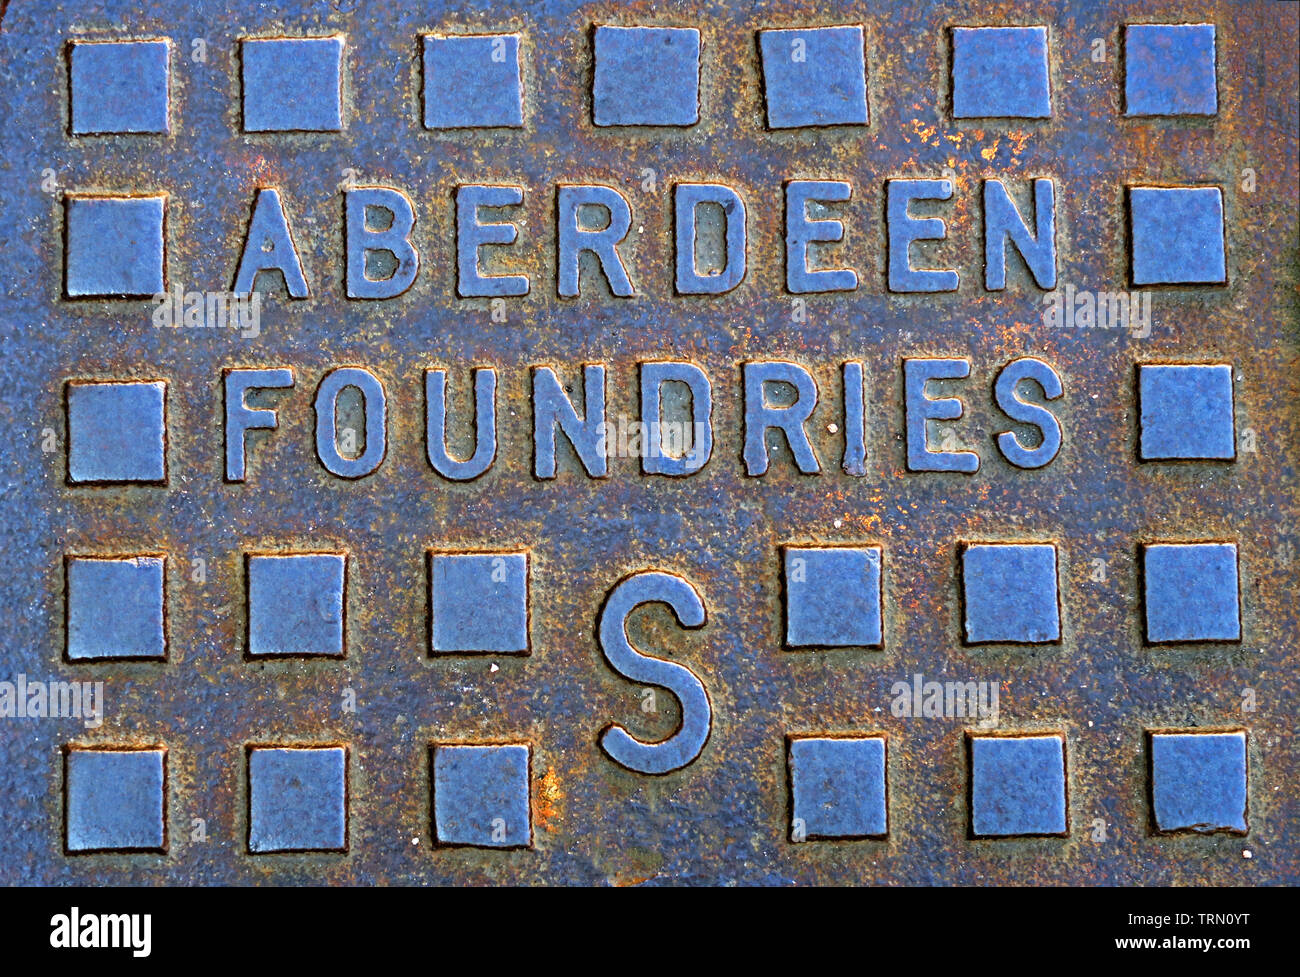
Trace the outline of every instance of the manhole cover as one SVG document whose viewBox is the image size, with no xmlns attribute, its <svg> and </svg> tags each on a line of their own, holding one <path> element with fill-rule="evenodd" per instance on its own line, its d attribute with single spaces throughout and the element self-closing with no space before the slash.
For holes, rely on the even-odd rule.
<svg viewBox="0 0 1300 977">
<path fill-rule="evenodd" d="M 726 6 L 304 4 L 281 12 L 235 3 L 45 5 L 0 3 L 4 117 L 3 597 L 7 613 L 0 690 L 0 878 L 9 883 L 1259 883 L 1297 881 L 1297 370 L 1297 7 L 1068 2 L 1052 13 L 944 4 Z"/>
</svg>

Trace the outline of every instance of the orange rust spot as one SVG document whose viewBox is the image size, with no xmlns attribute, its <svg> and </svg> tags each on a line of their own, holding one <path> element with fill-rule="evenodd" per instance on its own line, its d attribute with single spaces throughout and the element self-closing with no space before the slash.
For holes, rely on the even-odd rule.
<svg viewBox="0 0 1300 977">
<path fill-rule="evenodd" d="M 539 797 L 536 814 L 537 825 L 541 830 L 550 831 L 556 830 L 551 821 L 559 819 L 559 807 L 564 795 L 560 785 L 559 778 L 553 768 L 547 770 L 540 780 Z"/>
</svg>

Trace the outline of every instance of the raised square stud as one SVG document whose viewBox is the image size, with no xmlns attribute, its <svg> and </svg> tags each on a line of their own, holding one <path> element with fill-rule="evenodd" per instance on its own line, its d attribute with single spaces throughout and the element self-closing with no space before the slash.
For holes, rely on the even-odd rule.
<svg viewBox="0 0 1300 977">
<path fill-rule="evenodd" d="M 165 196 L 94 196 L 68 195 L 65 199 L 65 293 L 68 298 L 146 298 L 165 292 Z"/>
<path fill-rule="evenodd" d="M 347 847 L 347 752 L 342 746 L 320 747 L 251 747 L 248 751 L 248 848 L 251 853 L 326 851 L 344 851 Z"/>
<path fill-rule="evenodd" d="M 791 839 L 796 842 L 805 840 L 883 837 L 888 833 L 886 790 L 886 741 L 884 737 L 810 737 L 792 737 L 787 744 L 792 810 Z"/>
<path fill-rule="evenodd" d="M 69 556 L 66 561 L 66 658 L 73 662 L 120 659 L 165 659 L 166 653 L 164 598 L 165 558 L 160 556 L 104 557 Z"/>
<path fill-rule="evenodd" d="M 1045 26 L 958 27 L 953 29 L 952 76 L 953 115 L 957 118 L 1048 118 L 1052 115 L 1051 104 L 1047 30 Z"/>
<path fill-rule="evenodd" d="M 1132 275 L 1134 284 L 1221 284 L 1226 282 L 1223 198 L 1219 187 L 1132 187 L 1129 192 L 1132 247 Z"/>
<path fill-rule="evenodd" d="M 1150 643 L 1217 641 L 1239 641 L 1241 637 L 1238 586 L 1238 553 L 1236 545 L 1231 543 L 1206 542 L 1202 543 L 1150 543 L 1143 548 L 1143 571 L 1146 639 Z"/>
<path fill-rule="evenodd" d="M 1138 367 L 1140 422 L 1140 455 L 1143 460 L 1231 460 L 1235 458 L 1235 435 L 1232 368 L 1226 364 L 1143 364 Z"/>
<path fill-rule="evenodd" d="M 521 127 L 523 123 L 519 53 L 519 34 L 484 35 L 424 36 L 423 43 L 424 126 L 430 129 L 485 127 Z"/>
<path fill-rule="evenodd" d="M 1125 30 L 1125 115 L 1132 116 L 1215 115 L 1217 111 L 1216 56 L 1215 24 L 1129 24 Z"/>
<path fill-rule="evenodd" d="M 882 643 L 882 596 L 881 577 L 882 551 L 880 547 L 785 547 L 784 552 L 784 581 L 786 616 L 785 646 L 792 648 L 843 647 L 879 647 Z"/>
<path fill-rule="evenodd" d="M 169 127 L 169 44 L 168 40 L 102 41 L 78 41 L 69 44 L 70 126 L 71 134 L 167 133 Z"/>
<path fill-rule="evenodd" d="M 65 848 L 70 853 L 103 852 L 164 852 L 167 847 L 165 788 L 166 751 L 159 749 L 111 749 L 72 747 L 65 751 Z"/>
<path fill-rule="evenodd" d="M 596 126 L 692 126 L 699 120 L 699 87 L 700 33 L 694 28 L 630 27 L 597 26 L 594 39 L 593 121 Z"/>
<path fill-rule="evenodd" d="M 345 583 L 346 555 L 339 553 L 247 554 L 248 615 L 247 652 L 250 657 L 291 656 L 343 657 L 344 653 Z"/>
<path fill-rule="evenodd" d="M 496 848 L 526 848 L 532 845 L 530 802 L 530 746 L 525 744 L 463 745 L 434 745 L 432 753 L 432 789 L 434 842 L 439 845 Z"/>
<path fill-rule="evenodd" d="M 1247 833 L 1247 768 L 1246 735 L 1244 731 L 1212 733 L 1194 732 L 1152 733 L 1150 737 L 1153 821 L 1157 832 L 1222 832 Z"/>
<path fill-rule="evenodd" d="M 342 130 L 341 73 L 343 37 L 333 36 L 313 38 L 244 39 L 241 44 L 244 130 L 250 132 L 296 131 L 328 132 Z"/>
<path fill-rule="evenodd" d="M 491 653 L 524 654 L 529 653 L 528 556 L 526 552 L 508 553 L 430 553 L 431 650 L 435 653 Z"/>
<path fill-rule="evenodd" d="M 797 29 L 762 30 L 759 37 L 768 125 L 774 129 L 842 125 L 866 125 L 868 114 L 863 30 L 860 25 Z"/>
<path fill-rule="evenodd" d="M 165 414 L 166 384 L 162 381 L 121 382 L 71 381 L 65 386 L 68 429 L 68 482 L 73 483 L 138 483 L 161 484 L 166 482 L 166 429 Z"/>
<path fill-rule="evenodd" d="M 970 772 L 971 834 L 976 837 L 1043 836 L 1067 834 L 1067 802 L 1064 738 L 1056 734 L 1018 736 L 970 736 Z"/>
<path fill-rule="evenodd" d="M 972 543 L 964 547 L 961 558 L 962 571 L 964 640 L 969 644 L 992 643 L 1052 643 L 1060 640 L 1060 615 L 1058 594 L 1056 546 L 1049 543 Z"/>
</svg>

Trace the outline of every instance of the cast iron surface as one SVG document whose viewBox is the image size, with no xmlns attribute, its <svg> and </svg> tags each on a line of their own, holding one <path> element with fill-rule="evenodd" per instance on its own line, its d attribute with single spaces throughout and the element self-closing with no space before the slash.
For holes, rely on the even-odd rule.
<svg viewBox="0 0 1300 977">
<path fill-rule="evenodd" d="M 13 0 L 0 20 L 0 198 L 3 202 L 0 574 L 5 620 L 0 679 L 104 681 L 106 721 L 94 730 L 73 719 L 0 719 L 0 877 L 6 883 L 244 884 L 505 883 L 1272 883 L 1300 881 L 1297 702 L 1297 425 L 1297 7 L 1271 3 L 763 4 L 32 2 Z M 1220 185 L 1226 210 L 1227 286 L 1153 288 L 1151 334 L 1045 327 L 1041 291 L 1014 260 L 1003 292 L 984 290 L 980 188 L 982 178 L 1056 180 L 1059 289 L 1122 290 L 1129 279 L 1126 185 Z M 313 296 L 266 298 L 260 334 L 154 327 L 150 301 L 62 298 L 64 192 L 167 192 L 168 280 L 199 291 L 231 287 L 256 186 L 280 188 Z M 698 363 L 713 381 L 715 454 L 703 472 L 683 479 L 643 476 L 637 458 L 611 458 L 609 478 L 588 479 L 565 448 L 555 481 L 533 478 L 530 367 L 545 364 L 576 385 L 584 362 L 608 366 L 608 416 L 637 416 L 637 363 L 666 357 Z M 966 720 L 895 718 L 890 687 L 913 676 L 1000 683 L 1000 731 L 1057 732 L 1067 741 L 1069 831 L 1060 837 L 971 839 Z M 596 742 L 611 721 L 648 740 L 670 735 L 680 719 L 671 694 L 643 713 L 644 689 L 610 669 L 596 640 L 597 615 L 612 586 L 647 568 L 684 576 L 708 607 L 703 628 L 681 629 L 662 605 L 631 618 L 634 645 L 692 668 L 708 688 L 714 724 L 701 756 L 676 773 L 645 777 L 613 763 Z M 166 553 L 168 660 L 73 665 L 65 660 L 64 554 Z M 592 126 L 592 24 L 696 26 L 701 32 L 700 122 L 685 129 Z M 64 748 L 70 745 L 166 747 L 166 853 L 65 855 Z M 246 655 L 245 553 L 284 549 L 348 554 L 345 658 L 250 660 Z M 755 32 L 761 28 L 863 23 L 871 121 L 868 126 L 768 130 Z M 426 556 L 428 550 L 529 550 L 531 655 L 430 656 Z M 167 485 L 67 485 L 64 385 L 72 379 L 167 380 Z M 780 546 L 840 543 L 883 546 L 883 641 L 879 650 L 784 650 Z M 248 746 L 338 744 L 348 747 L 346 852 L 249 854 Z M 888 736 L 888 836 L 792 844 L 786 736 L 856 733 Z M 438 743 L 531 743 L 531 846 L 498 850 L 434 845 L 429 750 Z M 1158 539 L 1236 540 L 1240 558 L 1241 642 L 1162 647 L 1144 644 L 1138 545 Z M 1247 729 L 1249 833 L 1157 835 L 1152 826 L 1147 729 Z M 1054 541 L 1058 547 L 1062 640 L 1042 645 L 963 645 L 958 558 L 964 541 Z M 346 34 L 341 133 L 242 133 L 237 39 L 244 36 Z M 169 135 L 69 136 L 67 40 L 111 37 L 172 39 Z M 1236 461 L 1151 464 L 1137 458 L 1136 362 L 1230 362 L 1235 375 Z M 442 32 L 523 34 L 524 128 L 432 131 L 422 127 L 420 34 Z M 1051 119 L 952 120 L 949 27 L 1040 23 L 1050 28 Z M 1150 120 L 1123 116 L 1122 24 L 1132 21 L 1217 24 L 1218 114 L 1207 118 Z M 748 274 L 737 290 L 719 297 L 674 294 L 671 186 L 680 181 L 724 183 L 743 194 L 749 213 Z M 401 298 L 366 302 L 344 297 L 342 184 L 400 187 L 415 203 L 419 278 Z M 638 295 L 619 300 L 588 278 L 577 301 L 555 297 L 556 184 L 608 183 L 625 193 L 635 218 L 623 251 Z M 805 477 L 782 449 L 761 479 L 744 474 L 740 363 L 786 358 L 810 369 L 821 392 L 810 429 L 824 472 Z M 453 188 L 465 182 L 521 185 L 520 240 L 502 266 L 533 281 L 497 323 L 486 299 L 457 299 Z M 806 322 L 793 322 L 785 285 L 783 180 L 848 180 L 845 242 L 828 253 L 858 271 L 856 292 L 808 295 Z M 388 453 L 377 473 L 353 482 L 328 474 L 314 455 L 312 396 L 322 375 L 341 364 L 367 367 L 388 396 Z M 901 360 L 914 355 L 970 358 L 957 440 L 983 457 L 975 475 L 906 470 Z M 952 177 L 947 242 L 916 249 L 920 265 L 958 270 L 956 293 L 892 295 L 885 284 L 884 180 Z M 1018 356 L 1042 357 L 1062 376 L 1063 450 L 1050 466 L 1029 472 L 1006 463 L 992 440 L 1008 424 L 991 400 L 996 371 Z M 497 368 L 498 461 L 482 478 L 455 484 L 434 474 L 424 456 L 424 370 L 448 368 L 452 443 L 469 448 L 470 367 Z M 280 429 L 251 437 L 247 482 L 223 480 L 222 369 L 291 366 L 296 387 L 275 397 Z M 866 475 L 840 470 L 841 362 L 862 360 L 867 379 Z"/>
</svg>

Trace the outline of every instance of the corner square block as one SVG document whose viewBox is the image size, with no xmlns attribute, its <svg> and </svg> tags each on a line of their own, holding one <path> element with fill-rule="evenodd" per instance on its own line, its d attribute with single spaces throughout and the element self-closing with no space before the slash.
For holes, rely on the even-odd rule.
<svg viewBox="0 0 1300 977">
<path fill-rule="evenodd" d="M 953 113 L 956 118 L 1050 118 L 1051 108 L 1047 29 L 1043 26 L 1024 27 L 959 27 L 953 29 L 952 82 Z"/>
<path fill-rule="evenodd" d="M 795 841 L 808 839 L 884 837 L 888 831 L 886 791 L 886 742 L 883 736 L 869 737 L 799 737 L 790 739 L 788 757 L 792 802 L 792 837 Z"/>
<path fill-rule="evenodd" d="M 161 195 L 121 197 L 68 195 L 65 199 L 65 293 L 68 298 L 145 298 L 165 293 L 165 219 L 166 197 Z"/>
<path fill-rule="evenodd" d="M 801 29 L 762 30 L 759 36 L 768 124 L 773 129 L 818 126 L 866 124 L 868 119 L 863 27 L 855 25 Z"/>
<path fill-rule="evenodd" d="M 1221 284 L 1226 282 L 1226 266 L 1222 191 L 1217 187 L 1131 187 L 1130 192 L 1130 209 L 1132 248 L 1132 275 L 1134 284 Z"/>
<path fill-rule="evenodd" d="M 1067 807 L 1064 739 L 1059 734 L 1024 736 L 975 736 L 970 738 L 971 830 L 975 837 L 1033 836 L 1063 835 L 1067 833 Z"/>
<path fill-rule="evenodd" d="M 66 385 L 66 406 L 68 418 L 68 480 L 72 483 L 116 483 L 131 482 L 161 484 L 166 482 L 166 429 L 165 414 L 166 384 L 162 381 L 123 382 L 71 381 Z"/>
<path fill-rule="evenodd" d="M 169 42 L 165 40 L 147 41 L 73 41 L 69 48 L 70 116 L 72 134 L 165 133 L 169 130 Z"/>
<path fill-rule="evenodd" d="M 161 556 L 110 557 L 73 557 L 66 561 L 66 656 L 69 661 L 87 661 L 111 659 L 162 659 L 166 657 L 164 598 L 165 559 Z"/>
<path fill-rule="evenodd" d="M 248 655 L 252 657 L 273 656 L 311 656 L 340 657 L 344 655 L 345 582 L 346 556 L 340 553 L 313 553 L 309 554 L 248 554 L 247 559 L 248 615 Z"/>
<path fill-rule="evenodd" d="M 431 648 L 434 653 L 494 653 L 525 654 L 529 653 L 528 610 L 528 556 L 526 552 L 510 553 L 434 553 L 430 555 Z"/>
<path fill-rule="evenodd" d="M 1164 643 L 1198 641 L 1239 641 L 1241 637 L 1238 586 L 1238 552 L 1235 543 L 1163 543 L 1146 545 L 1143 550 L 1143 565 L 1146 636 L 1149 643 Z"/>
<path fill-rule="evenodd" d="M 523 127 L 519 52 L 519 34 L 494 35 L 424 36 L 423 44 L 424 126 L 430 129 L 473 127 Z"/>
<path fill-rule="evenodd" d="M 786 647 L 878 647 L 882 644 L 881 579 L 882 551 L 880 547 L 838 547 L 786 547 L 784 551 L 784 575 L 786 610 Z"/>
<path fill-rule="evenodd" d="M 257 747 L 248 749 L 249 852 L 256 853 L 307 851 L 344 851 L 347 847 L 347 754 L 343 747 Z"/>
<path fill-rule="evenodd" d="M 1132 116 L 1215 115 L 1217 111 L 1216 54 L 1215 24 L 1129 24 L 1125 30 L 1125 115 Z"/>
<path fill-rule="evenodd" d="M 165 803 L 165 754 L 163 750 L 72 748 L 65 752 L 65 847 L 68 852 L 125 851 L 163 852 L 166 848 Z"/>
<path fill-rule="evenodd" d="M 962 575 L 964 618 L 964 639 L 969 644 L 1005 642 L 1014 643 L 1052 643 L 1060 640 L 1060 618 L 1058 592 L 1056 546 L 1052 544 L 973 543 L 966 546 L 962 554 Z"/>
<path fill-rule="evenodd" d="M 1151 762 L 1153 814 L 1156 830 L 1160 832 L 1186 831 L 1204 833 L 1221 831 L 1247 833 L 1247 760 L 1245 731 L 1220 733 L 1151 733 Z"/>
<path fill-rule="evenodd" d="M 249 132 L 300 131 L 328 132 L 341 130 L 341 71 L 343 37 L 244 39 L 241 44 L 244 130 Z"/>
<path fill-rule="evenodd" d="M 530 802 L 530 746 L 526 744 L 502 744 L 498 745 L 436 745 L 433 749 L 433 777 L 434 840 L 438 845 L 501 848 L 532 847 Z"/>
<path fill-rule="evenodd" d="M 1138 367 L 1140 416 L 1140 453 L 1143 460 L 1173 460 L 1177 459 L 1230 460 L 1235 459 L 1235 436 L 1232 368 L 1226 364 L 1143 364 Z"/>
<path fill-rule="evenodd" d="M 691 126 L 699 121 L 699 100 L 700 33 L 692 28 L 627 27 L 597 26 L 594 40 L 593 120 L 596 126 Z"/>
</svg>

